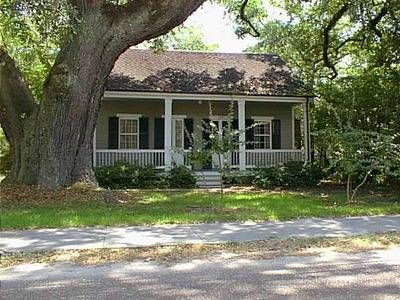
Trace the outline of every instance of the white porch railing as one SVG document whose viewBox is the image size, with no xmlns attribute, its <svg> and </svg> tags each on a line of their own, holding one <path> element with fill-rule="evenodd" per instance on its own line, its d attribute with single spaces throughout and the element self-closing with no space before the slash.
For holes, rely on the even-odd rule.
<svg viewBox="0 0 400 300">
<path fill-rule="evenodd" d="M 165 164 L 164 161 L 165 156 L 164 154 L 164 150 L 148 149 L 140 149 L 134 150 L 130 149 L 128 150 L 118 149 L 112 150 L 96 150 L 95 163 L 96 167 L 103 166 L 112 165 L 120 161 L 129 162 L 127 163 L 142 165 L 152 165 L 157 168 L 163 168 Z"/>
<path fill-rule="evenodd" d="M 257 149 L 255 150 L 246 150 L 246 167 L 250 168 L 255 167 L 272 166 L 290 161 L 301 161 L 305 158 L 304 154 L 302 150 L 283 150 L 285 149 L 277 150 L 271 150 Z"/>
<path fill-rule="evenodd" d="M 152 165 L 157 168 L 164 168 L 165 164 L 165 154 L 164 150 L 149 149 L 125 150 L 121 149 L 105 150 L 99 150 L 95 150 L 95 167 L 112 165 L 120 161 L 141 165 Z M 304 154 L 302 150 L 246 150 L 246 167 L 250 168 L 267 166 L 271 166 L 295 160 L 296 161 L 304 160 Z M 175 163 L 180 164 L 189 165 L 188 154 L 189 150 L 186 150 L 182 153 L 178 153 L 176 159 Z M 236 168 L 239 166 L 239 151 L 234 151 L 229 154 L 231 167 Z"/>
<path fill-rule="evenodd" d="M 230 163 L 231 167 L 235 168 L 239 166 L 239 152 L 237 151 L 234 151 L 230 152 Z"/>
</svg>

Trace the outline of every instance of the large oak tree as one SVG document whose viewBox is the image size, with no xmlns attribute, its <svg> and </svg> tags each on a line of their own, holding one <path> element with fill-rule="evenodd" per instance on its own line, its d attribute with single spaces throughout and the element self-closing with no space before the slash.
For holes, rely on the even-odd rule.
<svg viewBox="0 0 400 300">
<path fill-rule="evenodd" d="M 181 23 L 206 0 L 128 0 L 124 1 L 100 0 L 68 0 L 67 3 L 75 16 L 73 25 L 67 34 L 42 88 L 40 103 L 36 102 L 21 72 L 4 47 L 0 45 L 0 121 L 12 150 L 12 168 L 7 178 L 8 182 L 23 184 L 32 184 L 47 188 L 55 188 L 82 181 L 87 182 L 94 182 L 91 159 L 93 135 L 101 98 L 103 94 L 106 80 L 117 58 L 129 47 L 164 34 Z M 35 14 L 34 10 L 30 11 L 29 1 L 15 8 L 26 14 Z M 46 1 L 50 6 L 58 1 Z"/>
</svg>

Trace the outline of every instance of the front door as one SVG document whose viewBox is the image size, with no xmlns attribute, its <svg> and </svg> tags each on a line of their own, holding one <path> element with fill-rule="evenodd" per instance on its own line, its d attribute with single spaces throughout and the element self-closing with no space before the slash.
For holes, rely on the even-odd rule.
<svg viewBox="0 0 400 300">
<path fill-rule="evenodd" d="M 172 156 L 172 161 L 177 165 L 183 165 L 184 163 L 184 155 L 183 151 L 184 147 L 184 119 L 182 118 L 173 118 L 172 123 L 172 146 L 173 150 L 171 154 Z"/>
</svg>

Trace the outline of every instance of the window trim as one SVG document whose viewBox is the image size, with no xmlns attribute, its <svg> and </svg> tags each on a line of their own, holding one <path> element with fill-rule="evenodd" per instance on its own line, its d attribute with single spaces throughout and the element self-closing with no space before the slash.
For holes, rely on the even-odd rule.
<svg viewBox="0 0 400 300">
<path fill-rule="evenodd" d="M 141 115 L 127 114 L 117 114 L 117 115 L 119 119 L 119 123 L 118 142 L 118 149 L 135 150 L 140 149 L 140 123 L 139 118 L 140 120 Z M 121 121 L 123 120 L 136 120 L 137 122 L 137 133 L 121 133 Z M 137 148 L 121 148 L 121 135 L 128 136 L 128 135 L 135 136 L 136 134 L 137 138 Z"/>
<path fill-rule="evenodd" d="M 268 135 L 266 134 L 256 134 L 254 129 L 253 131 L 253 137 L 254 149 L 265 150 L 272 150 L 272 120 L 275 118 L 271 117 L 256 117 L 258 118 L 253 117 L 253 118 L 255 122 L 254 128 L 255 127 L 258 125 L 262 125 L 267 124 L 269 125 L 269 137 L 270 142 L 269 144 L 269 148 L 256 148 L 255 138 L 256 136 L 267 137 Z"/>
</svg>

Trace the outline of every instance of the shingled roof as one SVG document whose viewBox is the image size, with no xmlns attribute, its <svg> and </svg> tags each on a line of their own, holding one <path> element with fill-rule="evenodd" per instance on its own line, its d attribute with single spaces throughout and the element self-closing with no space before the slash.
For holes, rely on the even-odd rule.
<svg viewBox="0 0 400 300">
<path fill-rule="evenodd" d="M 189 93 L 234 94 L 286 96 L 299 96 L 304 94 L 301 82 L 295 78 L 290 69 L 279 56 L 272 54 L 219 53 L 207 52 L 171 51 L 156 53 L 151 50 L 128 49 L 116 62 L 107 82 L 107 90 L 114 91 L 137 91 L 160 92 Z"/>
</svg>

